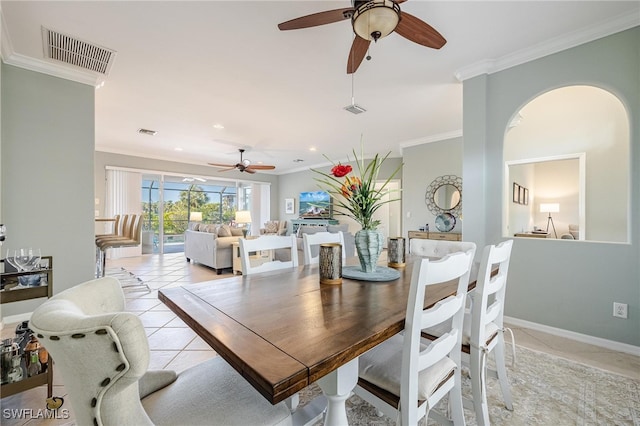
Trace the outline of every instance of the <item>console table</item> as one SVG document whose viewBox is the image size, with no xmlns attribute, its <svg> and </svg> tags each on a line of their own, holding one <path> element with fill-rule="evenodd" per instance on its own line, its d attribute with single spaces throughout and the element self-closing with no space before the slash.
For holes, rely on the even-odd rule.
<svg viewBox="0 0 640 426">
<path fill-rule="evenodd" d="M 292 226 L 292 234 L 296 234 L 300 226 L 319 226 L 338 225 L 340 221 L 333 219 L 299 219 L 295 220 L 291 220 Z"/>
<path fill-rule="evenodd" d="M 411 238 L 426 239 L 438 240 L 457 241 L 462 241 L 462 234 L 460 233 L 431 232 L 427 231 L 408 231 L 408 240 L 409 246 Z"/>
</svg>

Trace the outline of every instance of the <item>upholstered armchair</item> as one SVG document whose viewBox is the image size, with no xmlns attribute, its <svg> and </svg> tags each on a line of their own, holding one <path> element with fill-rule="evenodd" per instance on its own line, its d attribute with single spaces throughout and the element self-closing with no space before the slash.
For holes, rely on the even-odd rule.
<svg viewBox="0 0 640 426">
<path fill-rule="evenodd" d="M 287 221 L 270 220 L 265 223 L 265 227 L 260 229 L 260 235 L 279 235 L 283 236 L 286 235 L 287 229 Z"/>
<path fill-rule="evenodd" d="M 61 375 L 76 417 L 75 422 L 80 425 L 190 425 L 218 424 L 247 426 L 254 424 L 291 425 L 290 411 L 283 403 L 273 406 L 239 374 L 219 356 L 194 366 L 178 374 L 170 370 L 147 371 L 150 355 L 145 329 L 137 315 L 124 311 L 124 293 L 117 278 L 105 277 L 77 285 L 49 299 L 34 311 L 29 324 L 55 360 L 56 369 Z"/>
</svg>

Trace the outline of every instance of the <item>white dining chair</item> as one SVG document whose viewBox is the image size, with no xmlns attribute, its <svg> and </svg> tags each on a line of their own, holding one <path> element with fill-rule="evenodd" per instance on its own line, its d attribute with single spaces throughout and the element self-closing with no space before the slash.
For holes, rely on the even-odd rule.
<svg viewBox="0 0 640 426">
<path fill-rule="evenodd" d="M 486 392 L 486 374 L 498 378 L 507 410 L 513 410 L 512 398 L 505 363 L 505 345 L 503 320 L 507 277 L 513 243 L 513 240 L 507 240 L 498 245 L 489 245 L 484 248 L 480 263 L 476 287 L 468 296 L 471 301 L 470 308 L 465 311 L 462 346 L 462 355 L 463 364 L 468 365 L 472 388 L 472 400 L 464 403 L 475 410 L 477 425 L 490 425 Z M 434 339 L 443 334 L 441 329 L 435 328 L 425 332 L 423 336 Z M 493 352 L 495 359 L 496 369 L 488 369 L 487 364 L 487 358 Z"/>
<path fill-rule="evenodd" d="M 319 245 L 325 243 L 337 243 L 341 244 L 342 250 L 342 256 L 343 262 L 346 258 L 346 253 L 343 232 L 332 233 L 326 232 L 317 232 L 319 233 L 312 234 L 302 233 L 303 243 L 304 265 L 319 263 Z"/>
<path fill-rule="evenodd" d="M 273 406 L 235 370 L 219 356 L 190 367 L 179 373 L 169 370 L 148 370 L 150 359 L 149 345 L 144 327 L 137 313 L 125 312 L 125 298 L 120 283 L 114 277 L 105 277 L 83 283 L 70 288 L 48 299 L 33 312 L 29 325 L 55 360 L 56 372 L 61 376 L 75 415 L 75 423 L 82 425 L 196 425 L 215 424 L 244 426 L 249 425 L 291 425 L 290 411 L 283 402 Z"/>
<path fill-rule="evenodd" d="M 464 311 L 471 263 L 475 252 L 473 248 L 465 252 L 450 254 L 439 260 L 422 259 L 414 264 L 407 308 L 404 333 L 397 334 L 359 357 L 359 378 L 355 393 L 391 418 L 396 418 L 401 425 L 416 425 L 421 418 L 431 415 L 434 419 L 443 424 L 465 425 L 461 391 L 460 352 Z M 431 285 L 452 281 L 457 280 L 457 293 L 424 310 L 425 293 Z M 448 331 L 435 341 L 423 344 L 421 340 L 421 332 L 423 328 L 434 326 L 443 323 L 448 324 Z M 449 395 L 451 417 L 432 409 L 445 395 Z"/>
<path fill-rule="evenodd" d="M 258 238 L 250 239 L 239 239 L 242 268 L 244 275 L 250 275 L 256 273 L 288 268 L 298 267 L 297 241 L 295 235 L 286 236 L 266 235 Z M 274 256 L 275 250 L 286 249 L 291 250 L 291 256 L 289 261 L 285 261 L 275 260 Z M 261 259 L 260 265 L 251 261 L 251 253 L 259 253 L 265 251 L 269 251 L 268 260 Z"/>
</svg>

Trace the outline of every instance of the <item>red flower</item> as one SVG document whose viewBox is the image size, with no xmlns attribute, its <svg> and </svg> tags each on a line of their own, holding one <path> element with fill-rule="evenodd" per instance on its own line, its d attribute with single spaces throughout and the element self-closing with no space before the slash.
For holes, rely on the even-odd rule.
<svg viewBox="0 0 640 426">
<path fill-rule="evenodd" d="M 332 175 L 338 178 L 344 177 L 345 176 L 349 173 L 353 171 L 351 165 L 343 165 L 339 163 L 338 165 L 334 166 L 331 170 Z"/>
</svg>

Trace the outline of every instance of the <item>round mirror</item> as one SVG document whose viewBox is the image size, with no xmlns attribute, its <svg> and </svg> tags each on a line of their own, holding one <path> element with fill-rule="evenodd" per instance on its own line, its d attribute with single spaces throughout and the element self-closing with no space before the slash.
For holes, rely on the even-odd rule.
<svg viewBox="0 0 640 426">
<path fill-rule="evenodd" d="M 434 192 L 433 197 L 434 202 L 437 207 L 443 210 L 451 210 L 455 208 L 460 202 L 460 192 L 457 187 L 451 184 L 443 184 L 437 188 Z"/>
<path fill-rule="evenodd" d="M 462 207 L 462 179 L 455 175 L 444 175 L 438 177 L 431 182 L 427 188 L 425 195 L 425 202 L 429 211 L 435 216 L 444 213 L 450 213 L 456 216 L 460 216 Z"/>
</svg>

